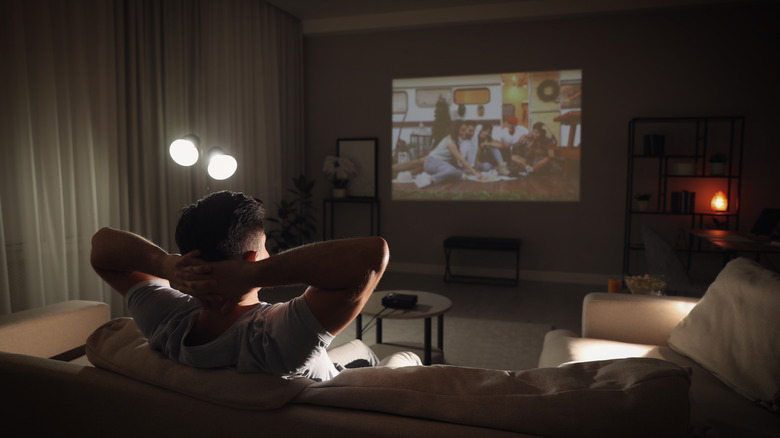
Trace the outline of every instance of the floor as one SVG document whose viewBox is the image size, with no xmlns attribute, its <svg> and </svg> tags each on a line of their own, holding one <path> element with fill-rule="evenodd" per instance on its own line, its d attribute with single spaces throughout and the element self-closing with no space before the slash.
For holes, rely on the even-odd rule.
<svg viewBox="0 0 780 438">
<path fill-rule="evenodd" d="M 498 286 L 443 282 L 443 276 L 389 272 L 385 274 L 377 291 L 400 289 L 429 291 L 447 296 L 454 304 L 448 315 L 468 318 L 548 324 L 556 328 L 561 328 L 579 332 L 581 325 L 581 306 L 583 297 L 599 287 L 591 285 L 523 281 L 516 287 Z"/>
<path fill-rule="evenodd" d="M 544 335 L 552 328 L 567 329 L 579 334 L 581 326 L 581 307 L 584 296 L 599 288 L 592 285 L 523 281 L 515 287 L 443 282 L 443 275 L 417 274 L 386 272 L 375 293 L 397 290 L 434 292 L 448 297 L 452 302 L 452 309 L 445 314 L 445 343 L 444 354 L 434 351 L 433 362 L 472 367 L 498 369 L 526 369 L 536 367 L 542 348 Z M 394 321 L 385 325 L 384 345 L 375 345 L 375 327 L 364 319 L 364 341 L 381 357 L 394 351 L 412 350 L 423 357 L 420 335 L 423 331 L 422 320 Z M 262 290 L 260 296 L 266 302 L 285 301 L 303 292 L 303 286 Z M 335 347 L 356 338 L 356 327 L 354 323 L 338 335 L 330 346 Z M 433 329 L 439 326 L 434 320 Z"/>
<path fill-rule="evenodd" d="M 454 303 L 447 315 L 467 318 L 547 324 L 555 328 L 567 329 L 579 333 L 581 325 L 581 307 L 584 296 L 599 289 L 599 286 L 562 283 L 523 281 L 516 287 L 497 286 L 443 282 L 443 276 L 425 274 L 386 272 L 376 291 L 403 290 L 418 290 L 438 293 L 446 296 Z M 302 292 L 303 288 L 278 288 L 261 291 L 261 300 L 272 302 L 287 300 Z"/>
</svg>

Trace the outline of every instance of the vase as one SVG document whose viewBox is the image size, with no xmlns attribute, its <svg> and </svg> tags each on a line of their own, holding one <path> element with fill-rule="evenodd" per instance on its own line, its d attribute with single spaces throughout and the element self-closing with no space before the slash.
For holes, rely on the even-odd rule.
<svg viewBox="0 0 780 438">
<path fill-rule="evenodd" d="M 332 197 L 335 198 L 344 198 L 347 196 L 347 192 L 346 188 L 333 188 L 332 191 Z"/>
<path fill-rule="evenodd" d="M 725 163 L 719 162 L 711 162 L 710 165 L 710 175 L 715 176 L 723 176 L 725 173 Z"/>
</svg>

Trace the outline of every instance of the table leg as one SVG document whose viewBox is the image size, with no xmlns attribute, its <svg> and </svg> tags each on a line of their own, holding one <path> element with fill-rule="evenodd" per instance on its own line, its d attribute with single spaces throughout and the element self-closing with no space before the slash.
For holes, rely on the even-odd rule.
<svg viewBox="0 0 780 438">
<path fill-rule="evenodd" d="M 376 328 L 376 343 L 381 345 L 382 341 L 382 319 L 377 317 L 375 326 Z"/>
<path fill-rule="evenodd" d="M 431 355 L 431 318 L 429 317 L 424 320 L 424 356 L 423 365 L 431 365 L 432 360 Z"/>
<path fill-rule="evenodd" d="M 443 351 L 443 314 L 439 315 L 438 316 L 438 340 L 437 345 L 439 350 Z"/>
<path fill-rule="evenodd" d="M 361 340 L 362 340 L 362 315 L 358 314 L 355 320 L 356 322 L 356 339 Z"/>
</svg>

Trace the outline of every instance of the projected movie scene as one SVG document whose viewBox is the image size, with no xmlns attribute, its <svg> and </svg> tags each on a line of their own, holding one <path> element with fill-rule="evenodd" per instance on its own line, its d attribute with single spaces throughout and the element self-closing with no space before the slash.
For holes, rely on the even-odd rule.
<svg viewBox="0 0 780 438">
<path fill-rule="evenodd" d="M 393 80 L 392 113 L 392 200 L 546 201 L 580 201 L 580 177 L 582 97 L 582 70 L 562 70 L 557 71 L 519 72 L 464 76 L 399 79 Z"/>
</svg>

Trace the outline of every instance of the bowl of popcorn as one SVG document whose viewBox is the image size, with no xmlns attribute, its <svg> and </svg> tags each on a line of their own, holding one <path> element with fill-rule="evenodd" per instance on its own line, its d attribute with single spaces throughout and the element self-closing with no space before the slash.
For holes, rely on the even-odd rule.
<svg viewBox="0 0 780 438">
<path fill-rule="evenodd" d="M 643 275 L 625 276 L 624 279 L 626 285 L 633 294 L 650 295 L 662 295 L 666 289 L 667 285 L 665 280 L 659 276 L 652 276 L 648 274 Z"/>
</svg>

